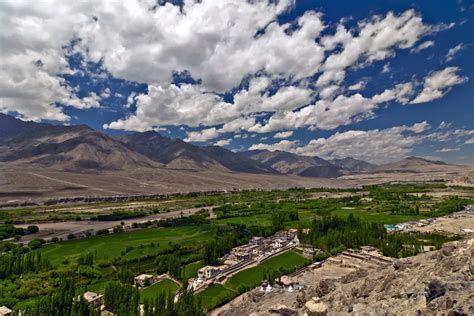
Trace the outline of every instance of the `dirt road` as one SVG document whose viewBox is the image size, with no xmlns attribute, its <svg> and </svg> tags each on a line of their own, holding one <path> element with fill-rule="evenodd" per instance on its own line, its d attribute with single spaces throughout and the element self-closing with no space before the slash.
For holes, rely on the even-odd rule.
<svg viewBox="0 0 474 316">
<path fill-rule="evenodd" d="M 144 217 L 113 221 L 92 221 L 88 220 L 63 222 L 43 223 L 32 223 L 16 225 L 16 226 L 25 228 L 31 225 L 35 225 L 39 227 L 39 233 L 23 236 L 19 242 L 26 243 L 36 238 L 50 239 L 55 237 L 59 238 L 66 239 L 69 234 L 81 234 L 89 231 L 92 232 L 103 229 L 109 229 L 121 224 L 129 225 L 133 223 L 141 223 L 149 221 L 160 220 L 192 215 L 203 209 L 209 210 L 213 207 L 205 207 L 201 208 L 192 208 L 151 215 Z"/>
</svg>

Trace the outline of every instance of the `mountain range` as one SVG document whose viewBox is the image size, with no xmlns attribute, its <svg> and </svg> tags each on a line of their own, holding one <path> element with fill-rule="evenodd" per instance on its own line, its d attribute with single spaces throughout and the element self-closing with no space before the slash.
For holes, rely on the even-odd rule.
<svg viewBox="0 0 474 316">
<path fill-rule="evenodd" d="M 23 121 L 4 114 L 0 114 L 0 162 L 17 165 L 25 164 L 76 172 L 99 172 L 105 170 L 119 170 L 139 168 L 162 168 L 171 170 L 210 171 L 261 174 L 284 174 L 311 177 L 334 178 L 345 175 L 360 173 L 405 171 L 436 166 L 445 163 L 414 157 L 410 157 L 398 162 L 379 166 L 349 157 L 341 159 L 327 160 L 317 157 L 301 156 L 290 152 L 258 150 L 237 153 L 218 146 L 197 146 L 178 139 L 166 137 L 154 131 L 130 134 L 117 137 L 112 137 L 97 131 L 85 125 L 63 126 Z"/>
</svg>

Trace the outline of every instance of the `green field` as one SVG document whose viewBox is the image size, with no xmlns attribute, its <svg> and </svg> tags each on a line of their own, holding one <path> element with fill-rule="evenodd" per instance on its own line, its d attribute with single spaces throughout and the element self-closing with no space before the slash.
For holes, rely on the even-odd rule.
<svg viewBox="0 0 474 316">
<path fill-rule="evenodd" d="M 105 236 L 99 236 L 82 239 L 66 241 L 59 243 L 48 244 L 40 250 L 43 256 L 49 259 L 54 263 L 59 263 L 66 259 L 75 260 L 82 254 L 90 252 L 94 254 L 96 261 L 101 261 L 123 256 L 120 253 L 128 247 L 135 247 L 135 249 L 126 254 L 127 258 L 139 257 L 140 255 L 153 254 L 158 250 L 168 248 L 170 242 L 184 246 L 191 246 L 209 239 L 211 235 L 211 231 L 207 227 L 201 226 L 184 226 L 180 227 L 160 228 L 143 229 L 139 231 L 118 233 Z M 147 247 L 151 243 L 156 243 L 157 247 Z M 139 245 L 147 246 L 140 249 Z"/>
<path fill-rule="evenodd" d="M 150 300 L 155 298 L 161 294 L 167 293 L 169 292 L 173 293 L 177 291 L 178 290 L 180 286 L 173 281 L 168 279 L 164 279 L 166 280 L 161 281 L 150 286 L 140 291 L 140 302 L 142 302 L 146 299 Z"/>
<path fill-rule="evenodd" d="M 239 224 L 243 224 L 251 226 L 253 225 L 257 226 L 259 225 L 266 226 L 270 226 L 271 224 L 271 218 L 270 214 L 258 214 L 260 215 L 248 216 L 234 217 L 222 219 L 217 219 L 216 222 L 219 223 L 223 224 L 230 223 Z"/>
<path fill-rule="evenodd" d="M 196 277 L 198 270 L 204 266 L 203 261 L 199 260 L 201 261 L 194 262 L 183 266 L 183 279 L 187 280 L 191 278 Z"/>
<path fill-rule="evenodd" d="M 257 266 L 242 271 L 229 278 L 224 285 L 219 284 L 215 284 L 196 295 L 201 298 L 203 306 L 207 309 L 211 309 L 229 301 L 244 291 L 255 287 L 261 284 L 261 281 L 265 279 L 266 275 L 270 273 L 281 275 L 294 271 L 310 263 L 310 262 L 297 252 L 293 251 L 289 251 L 271 258 L 264 261 Z"/>
<path fill-rule="evenodd" d="M 234 291 L 227 288 L 220 284 L 214 284 L 205 290 L 197 294 L 197 297 L 201 299 L 203 307 L 207 309 L 211 309 L 219 305 L 223 304 L 223 303 L 232 299 L 238 295 L 238 293 Z"/>
<path fill-rule="evenodd" d="M 427 218 L 427 216 L 424 216 L 422 213 L 418 215 L 405 215 L 391 214 L 387 212 L 375 212 L 357 208 L 354 209 L 339 209 L 332 212 L 331 211 L 331 215 L 342 216 L 347 216 L 352 213 L 354 216 L 358 217 L 362 220 L 369 222 L 374 222 L 386 224 L 395 224 L 403 222 L 412 221 Z"/>
<path fill-rule="evenodd" d="M 225 284 L 226 287 L 237 291 L 243 286 L 247 288 L 252 288 L 260 285 L 261 281 L 265 279 L 265 275 L 271 273 L 279 273 L 283 271 L 287 271 L 291 272 L 308 264 L 308 260 L 298 253 L 294 251 L 288 251 L 284 253 L 266 260 L 261 263 L 257 266 L 252 268 L 246 269 L 232 276 Z"/>
</svg>

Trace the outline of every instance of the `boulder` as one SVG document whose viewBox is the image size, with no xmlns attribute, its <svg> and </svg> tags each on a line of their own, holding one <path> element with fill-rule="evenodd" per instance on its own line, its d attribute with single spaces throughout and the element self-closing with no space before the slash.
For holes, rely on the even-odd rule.
<svg viewBox="0 0 474 316">
<path fill-rule="evenodd" d="M 275 307 L 270 309 L 269 311 L 270 313 L 285 316 L 295 316 L 299 313 L 295 310 L 290 308 L 285 305 L 280 304 Z"/>
<path fill-rule="evenodd" d="M 326 316 L 328 312 L 328 306 L 323 302 L 316 298 L 314 298 L 307 302 L 306 302 L 305 306 L 307 311 L 307 315 L 310 316 Z"/>
<path fill-rule="evenodd" d="M 441 280 L 434 279 L 429 282 L 426 287 L 426 295 L 425 293 L 428 302 L 430 302 L 434 299 L 441 296 L 444 296 L 446 292 L 446 284 L 440 281 Z"/>
</svg>

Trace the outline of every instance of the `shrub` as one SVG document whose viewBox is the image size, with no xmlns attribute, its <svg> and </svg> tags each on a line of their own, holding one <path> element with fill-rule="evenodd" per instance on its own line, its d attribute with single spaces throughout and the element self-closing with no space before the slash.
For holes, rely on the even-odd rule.
<svg viewBox="0 0 474 316">
<path fill-rule="evenodd" d="M 33 250 L 41 248 L 42 246 L 45 242 L 43 239 L 32 239 L 28 244 L 29 247 Z"/>
<path fill-rule="evenodd" d="M 98 230 L 96 233 L 96 235 L 107 235 L 109 234 L 109 230 L 107 229 L 100 229 L 102 230 Z"/>
<path fill-rule="evenodd" d="M 27 232 L 31 234 L 39 232 L 39 230 L 38 226 L 34 225 L 31 225 L 27 227 Z"/>
</svg>

